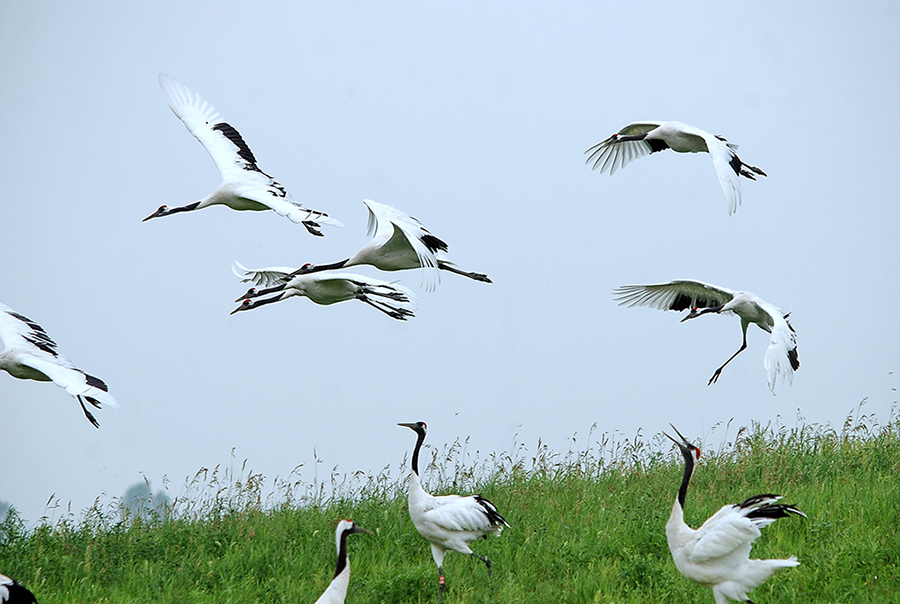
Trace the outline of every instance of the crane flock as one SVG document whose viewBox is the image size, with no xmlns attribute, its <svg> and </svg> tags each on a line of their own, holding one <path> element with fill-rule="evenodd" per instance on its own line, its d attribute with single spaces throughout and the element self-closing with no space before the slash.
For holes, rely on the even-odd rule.
<svg viewBox="0 0 900 604">
<path fill-rule="evenodd" d="M 448 246 L 418 220 L 392 206 L 364 198 L 368 214 L 368 242 L 344 260 L 326 264 L 249 269 L 235 261 L 232 272 L 252 287 L 235 301 L 239 305 L 231 315 L 297 296 L 325 305 L 356 299 L 399 321 L 414 317 L 417 298 L 413 291 L 396 283 L 342 271 L 349 266 L 368 265 L 382 271 L 420 270 L 425 291 L 434 291 L 444 270 L 484 283 L 493 282 L 485 274 L 461 270 L 447 258 Z M 761 535 L 760 530 L 781 517 L 806 515 L 793 505 L 777 503 L 779 495 L 760 494 L 735 505 L 726 505 L 695 531 L 684 522 L 684 507 L 688 487 L 701 452 L 675 429 L 679 439 L 667 435 L 679 448 L 685 460 L 684 475 L 665 531 L 674 566 L 687 578 L 712 589 L 717 604 L 733 600 L 750 602 L 746 593 L 766 581 L 776 570 L 799 565 L 798 559 L 750 560 L 750 545 Z M 286 188 L 259 167 L 256 158 L 239 132 L 198 94 L 179 81 L 160 72 L 159 83 L 171 110 L 210 154 L 223 180 L 213 192 L 196 202 L 177 207 L 161 206 L 143 221 L 220 204 L 242 212 L 270 210 L 304 226 L 311 235 L 322 237 L 321 225 L 344 226 L 324 211 L 311 209 L 294 200 Z M 752 322 L 771 335 L 764 363 L 771 392 L 779 381 L 790 383 L 798 369 L 797 336 L 785 313 L 754 295 L 692 280 L 675 280 L 667 283 L 622 286 L 614 290 L 614 300 L 626 306 L 645 306 L 661 310 L 688 311 L 681 322 L 707 314 L 735 314 L 741 319 L 742 346 L 715 371 L 707 385 L 717 382 L 724 368 L 747 347 L 747 328 Z M 427 430 L 426 422 L 398 423 L 418 435 L 413 451 L 408 496 L 409 515 L 415 530 L 429 542 L 439 577 L 438 604 L 445 591 L 443 560 L 448 551 L 474 555 L 485 563 L 490 580 L 493 566 L 488 558 L 474 553 L 469 544 L 489 535 L 499 535 L 508 524 L 494 504 L 479 495 L 430 495 L 422 485 L 418 461 Z M 752 180 L 767 173 L 742 161 L 736 153 L 737 146 L 699 129 L 677 122 L 633 122 L 586 151 L 591 168 L 612 174 L 637 158 L 667 149 L 682 153 L 709 152 L 732 215 L 741 203 L 740 176 Z M 103 381 L 77 368 L 57 351 L 57 346 L 40 325 L 0 303 L 0 335 L 6 348 L 0 354 L 0 367 L 15 378 L 54 382 L 76 398 L 91 425 L 100 427 L 90 408 L 119 407 Z M 350 575 L 346 538 L 353 533 L 374 534 L 344 519 L 336 527 L 337 563 L 334 578 L 316 604 L 344 603 Z M 35 596 L 18 582 L 0 574 L 0 603 L 36 603 Z"/>
</svg>

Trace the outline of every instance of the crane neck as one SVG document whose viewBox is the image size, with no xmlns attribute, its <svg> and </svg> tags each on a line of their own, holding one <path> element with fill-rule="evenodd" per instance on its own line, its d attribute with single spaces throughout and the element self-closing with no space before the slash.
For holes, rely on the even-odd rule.
<svg viewBox="0 0 900 604">
<path fill-rule="evenodd" d="M 419 455 L 420 449 L 424 441 L 425 437 L 425 432 L 416 430 L 418 436 L 416 444 L 414 448 L 411 465 L 412 472 L 418 476 L 419 474 L 419 465 L 418 467 Z"/>
<path fill-rule="evenodd" d="M 682 482 L 678 494 L 678 501 L 683 510 L 687 491 L 694 468 L 695 464 L 693 454 L 689 451 L 684 454 L 685 462 L 685 467 Z"/>
<path fill-rule="evenodd" d="M 344 530 L 341 534 L 338 546 L 338 551 L 335 575 L 333 576 L 337 577 L 346 570 L 349 574 L 349 562 L 347 546 L 347 538 L 351 531 L 349 530 Z"/>
</svg>

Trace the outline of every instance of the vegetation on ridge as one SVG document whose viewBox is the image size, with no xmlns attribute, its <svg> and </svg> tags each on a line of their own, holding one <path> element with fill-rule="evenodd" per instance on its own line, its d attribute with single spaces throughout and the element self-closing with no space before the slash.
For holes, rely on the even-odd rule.
<svg viewBox="0 0 900 604">
<path fill-rule="evenodd" d="M 330 485 L 280 481 L 276 500 L 262 496 L 263 476 L 200 471 L 162 515 L 133 515 L 114 503 L 104 508 L 98 502 L 78 519 L 70 517 L 28 531 L 14 512 L 0 526 L 0 570 L 29 586 L 42 604 L 123 603 L 197 604 L 314 602 L 334 574 L 334 527 L 345 516 L 378 534 L 350 543 L 352 574 L 347 603 L 435 602 L 438 579 L 427 542 L 416 533 L 405 508 L 405 464 L 399 469 L 404 479 L 391 479 L 387 470 L 374 477 L 332 478 Z M 492 500 L 511 525 L 500 537 L 478 541 L 472 548 L 494 562 L 494 578 L 490 582 L 480 560 L 450 552 L 445 560 L 446 604 L 485 602 L 557 603 L 618 602 L 710 602 L 713 594 L 682 577 L 671 562 L 664 531 L 682 473 L 682 460 L 661 437 L 617 440 L 589 435 L 587 447 L 556 455 L 539 442 L 534 452 L 519 444 L 510 453 L 482 458 L 468 453 L 466 441 L 423 451 L 431 456 L 422 481 L 433 493 L 480 493 Z M 811 424 L 795 428 L 757 424 L 741 429 L 717 450 L 696 439 L 703 452 L 686 503 L 686 522 L 696 527 L 723 505 L 763 492 L 780 493 L 810 518 L 787 518 L 765 529 L 753 548 L 753 557 L 799 557 L 801 567 L 784 570 L 750 594 L 755 601 L 782 604 L 820 602 L 892 602 L 900 591 L 900 500 L 900 418 L 895 413 L 883 426 L 870 416 L 850 417 L 840 430 Z"/>
</svg>

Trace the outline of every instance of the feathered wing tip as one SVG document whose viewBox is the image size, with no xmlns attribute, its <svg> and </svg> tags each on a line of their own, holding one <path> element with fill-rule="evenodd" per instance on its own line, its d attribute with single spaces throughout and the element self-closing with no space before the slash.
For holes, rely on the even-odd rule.
<svg viewBox="0 0 900 604">
<path fill-rule="evenodd" d="M 89 374 L 82 372 L 84 374 L 87 387 L 84 391 L 78 394 L 86 399 L 96 408 L 100 408 L 102 404 L 118 409 L 120 407 L 114 397 L 108 393 L 108 388 L 103 381 Z"/>
<path fill-rule="evenodd" d="M 211 124 L 218 123 L 221 119 L 219 112 L 197 93 L 178 80 L 160 72 L 158 78 L 160 86 L 167 99 L 168 104 L 177 117 L 183 121 L 189 117 L 202 120 Z"/>
<path fill-rule="evenodd" d="M 619 169 L 624 167 L 632 161 L 651 153 L 652 149 L 646 141 L 640 140 L 617 142 L 613 136 L 589 148 L 585 152 L 588 156 L 586 163 L 591 164 L 593 170 L 597 170 L 601 173 L 608 171 L 612 175 Z"/>
<path fill-rule="evenodd" d="M 770 344 L 766 351 L 764 362 L 764 366 L 767 373 L 768 385 L 774 395 L 775 386 L 778 381 L 786 382 L 791 385 L 794 372 L 799 369 L 800 364 L 797 349 L 797 334 L 786 318 L 778 313 L 775 317 L 775 324 L 772 330 Z"/>
<path fill-rule="evenodd" d="M 255 286 L 270 287 L 275 285 L 279 285 L 289 280 L 291 274 L 296 270 L 290 267 L 271 267 L 259 269 L 248 269 L 237 261 L 233 261 L 232 272 L 244 283 L 252 282 Z"/>
<path fill-rule="evenodd" d="M 312 222 L 318 224 L 326 224 L 332 226 L 341 227 L 345 226 L 342 222 L 330 216 L 325 212 L 313 209 L 307 208 L 300 203 L 292 200 L 290 203 L 298 211 L 292 211 L 286 214 L 289 219 L 296 223 L 301 223 Z"/>
<path fill-rule="evenodd" d="M 474 498 L 477 503 L 481 506 L 492 528 L 492 530 L 498 537 L 504 527 L 508 527 L 510 526 L 506 520 L 502 517 L 492 502 L 479 495 L 475 495 Z"/>
</svg>

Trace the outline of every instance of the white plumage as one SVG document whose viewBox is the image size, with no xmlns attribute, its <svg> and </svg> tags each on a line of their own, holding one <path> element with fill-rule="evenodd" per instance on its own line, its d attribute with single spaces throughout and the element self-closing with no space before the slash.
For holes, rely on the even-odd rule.
<svg viewBox="0 0 900 604">
<path fill-rule="evenodd" d="M 767 176 L 760 168 L 746 164 L 739 159 L 735 152 L 738 146 L 727 142 L 724 138 L 682 123 L 672 121 L 666 122 L 646 121 L 629 124 L 616 133 L 586 150 L 589 155 L 586 163 L 592 163 L 592 169 L 599 169 L 601 173 L 609 170 L 611 175 L 631 161 L 649 154 L 667 149 L 682 153 L 707 152 L 711 155 L 716 172 L 727 201 L 730 216 L 741 203 L 741 188 L 739 176 L 755 180 L 755 175 Z"/>
<path fill-rule="evenodd" d="M 465 554 L 474 554 L 468 543 L 490 534 L 499 535 L 504 526 L 509 526 L 491 502 L 478 495 L 472 496 L 448 495 L 434 496 L 425 491 L 421 484 L 418 469 L 419 452 L 426 435 L 427 425 L 422 421 L 413 423 L 399 423 L 398 425 L 412 429 L 418 436 L 412 458 L 408 505 L 411 519 L 418 532 L 430 542 L 433 558 L 439 570 L 439 604 L 445 587 L 442 563 L 446 552 L 450 550 Z M 490 578 L 491 572 L 491 561 L 483 556 L 477 556 L 486 564 Z"/>
<path fill-rule="evenodd" d="M 26 588 L 19 582 L 4 575 L 0 574 L 0 604 L 37 604 L 34 594 Z"/>
<path fill-rule="evenodd" d="M 373 238 L 352 256 L 342 261 L 325 265 L 306 264 L 297 271 L 306 273 L 343 268 L 356 265 L 370 265 L 384 271 L 391 271 L 424 268 L 423 277 L 426 291 L 432 291 L 440 280 L 439 269 L 455 273 L 479 281 L 491 283 L 490 279 L 484 274 L 464 271 L 458 268 L 444 256 L 449 247 L 444 241 L 435 236 L 416 219 L 391 206 L 365 198 L 364 203 L 368 209 L 368 234 Z"/>
<path fill-rule="evenodd" d="M 361 275 L 336 271 L 332 272 L 326 271 L 308 274 L 296 274 L 291 268 L 275 267 L 260 269 L 248 269 L 236 262 L 232 270 L 244 281 L 273 286 L 259 291 L 253 288 L 235 301 L 242 304 L 231 313 L 248 310 L 295 296 L 303 296 L 320 305 L 327 305 L 349 300 L 357 299 L 399 321 L 413 316 L 416 296 L 413 292 L 402 286 Z M 273 297 L 261 299 L 255 298 L 275 292 Z"/>
<path fill-rule="evenodd" d="M 350 534 L 357 533 L 373 534 L 372 532 L 357 526 L 350 520 L 342 520 L 337 526 L 335 537 L 337 552 L 336 568 L 334 577 L 328 587 L 317 600 L 315 604 L 343 604 L 345 600 L 350 578 L 350 566 L 347 547 L 347 538 Z"/>
<path fill-rule="evenodd" d="M 63 388 L 79 402 L 85 415 L 92 425 L 99 428 L 99 423 L 86 406 L 86 402 L 99 409 L 102 403 L 118 409 L 118 404 L 108 392 L 108 388 L 103 381 L 77 368 L 66 358 L 58 353 L 57 346 L 40 325 L 0 303 L 0 336 L 6 348 L 0 353 L 0 367 L 14 377 L 39 381 L 52 381 Z"/>
<path fill-rule="evenodd" d="M 293 200 L 286 188 L 260 169 L 254 155 L 237 130 L 222 119 L 221 115 L 203 98 L 180 81 L 160 73 L 159 82 L 172 110 L 209 153 L 219 170 L 223 180 L 217 189 L 201 200 L 184 206 L 172 208 L 164 205 L 144 220 L 219 204 L 227 206 L 235 210 L 250 210 L 257 211 L 272 210 L 296 223 L 302 223 L 311 234 L 321 237 L 320 224 L 343 226 L 340 222 L 319 211 L 306 208 Z"/>
<path fill-rule="evenodd" d="M 709 313 L 732 313 L 740 317 L 743 339 L 740 349 L 718 368 L 710 379 L 709 384 L 715 382 L 726 365 L 747 347 L 747 328 L 752 322 L 771 335 L 770 342 L 765 355 L 764 364 L 769 386 L 773 393 L 777 380 L 792 382 L 793 374 L 799 367 L 797 348 L 797 335 L 787 319 L 789 315 L 751 293 L 735 291 L 694 280 L 675 280 L 668 283 L 645 285 L 627 285 L 615 289 L 616 300 L 622 305 L 635 306 L 645 306 L 662 310 L 679 311 L 689 309 L 690 313 L 683 318 L 681 322 Z"/>
<path fill-rule="evenodd" d="M 681 441 L 663 433 L 678 445 L 685 459 L 685 469 L 681 486 L 666 527 L 667 542 L 676 567 L 688 579 L 712 589 L 717 604 L 727 604 L 729 599 L 750 602 L 747 593 L 764 582 L 778 569 L 799 565 L 797 558 L 760 560 L 749 558 L 752 543 L 761 535 L 761 529 L 779 519 L 795 514 L 805 517 L 804 513 L 793 505 L 776 503 L 781 497 L 773 494 L 763 494 L 749 498 L 742 503 L 725 505 L 696 530 L 689 527 L 684 521 L 684 507 L 687 489 L 701 450 L 688 441 L 675 429 Z"/>
</svg>

